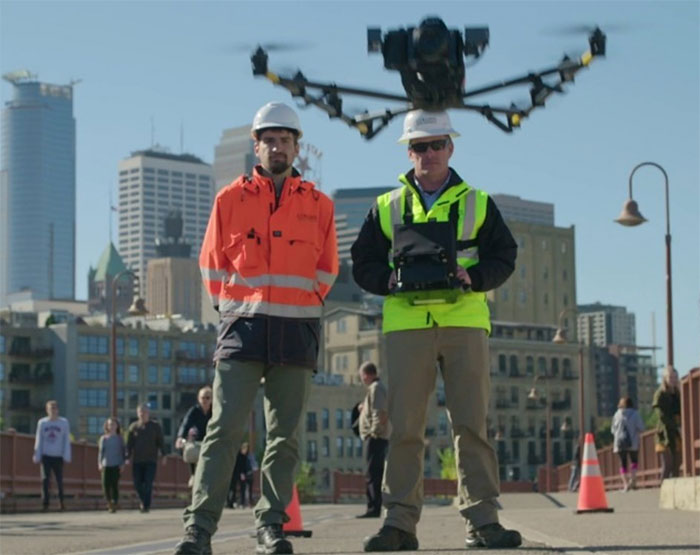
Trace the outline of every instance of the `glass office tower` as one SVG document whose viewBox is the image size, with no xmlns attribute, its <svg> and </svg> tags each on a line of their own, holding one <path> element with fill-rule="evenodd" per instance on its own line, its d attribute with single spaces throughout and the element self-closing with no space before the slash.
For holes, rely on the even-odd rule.
<svg viewBox="0 0 700 555">
<path fill-rule="evenodd" d="M 73 113 L 73 86 L 42 83 L 37 80 L 36 75 L 24 70 L 2 75 L 14 88 L 14 98 L 5 104 L 2 114 L 2 136 L 0 190 L 0 306 L 7 304 L 7 294 L 29 290 L 35 299 L 73 299 L 75 295 L 76 143 L 76 125 Z"/>
</svg>

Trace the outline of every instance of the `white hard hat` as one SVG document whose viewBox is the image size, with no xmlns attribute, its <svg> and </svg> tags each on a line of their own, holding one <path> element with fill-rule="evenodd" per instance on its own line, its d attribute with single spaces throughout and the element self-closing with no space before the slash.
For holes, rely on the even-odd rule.
<svg viewBox="0 0 700 555">
<path fill-rule="evenodd" d="M 284 128 L 297 131 L 299 139 L 302 135 L 301 124 L 298 116 L 294 110 L 285 104 L 280 102 L 269 102 L 258 110 L 254 117 L 251 132 L 255 136 L 256 132 L 268 128 Z"/>
<path fill-rule="evenodd" d="M 402 143 L 407 143 L 413 139 L 436 136 L 448 135 L 453 138 L 461 135 L 453 129 L 448 115 L 446 111 L 432 112 L 419 109 L 408 112 L 404 120 L 403 133 L 397 142 Z"/>
</svg>

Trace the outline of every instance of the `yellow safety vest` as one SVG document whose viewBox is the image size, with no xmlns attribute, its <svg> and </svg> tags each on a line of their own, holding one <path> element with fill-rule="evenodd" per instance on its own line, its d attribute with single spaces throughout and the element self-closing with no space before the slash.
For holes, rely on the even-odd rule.
<svg viewBox="0 0 700 555">
<path fill-rule="evenodd" d="M 459 244 L 475 239 L 485 219 L 488 195 L 484 192 L 471 187 L 465 182 L 449 187 L 435 202 L 427 214 L 424 210 L 419 193 L 405 175 L 400 175 L 399 180 L 404 186 L 379 196 L 377 202 L 380 224 L 383 234 L 393 243 L 393 233 L 394 225 L 402 223 L 406 201 L 407 188 L 411 188 L 413 223 L 419 224 L 430 221 L 445 222 L 449 221 L 451 206 L 458 203 L 457 239 Z M 485 293 L 469 291 L 458 294 L 456 302 L 414 305 L 404 296 L 390 294 L 385 298 L 383 308 L 383 332 L 429 328 L 435 325 L 442 327 L 467 327 L 484 328 L 489 334 L 491 329 L 489 312 Z M 478 247 L 474 244 L 464 248 L 458 246 L 457 263 L 466 269 L 479 261 Z M 389 263 L 393 268 L 393 261 L 389 259 Z"/>
</svg>

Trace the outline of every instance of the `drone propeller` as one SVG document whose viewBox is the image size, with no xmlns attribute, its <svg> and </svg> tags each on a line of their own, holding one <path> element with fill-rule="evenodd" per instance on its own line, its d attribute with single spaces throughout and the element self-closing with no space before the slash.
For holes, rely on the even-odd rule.
<svg viewBox="0 0 700 555">
<path fill-rule="evenodd" d="M 627 32 L 633 29 L 631 25 L 623 23 L 607 23 L 602 25 L 582 24 L 573 24 L 569 25 L 553 26 L 545 28 L 540 32 L 544 35 L 551 36 L 589 35 L 597 30 L 604 29 L 606 33 L 620 33 Z"/>
<path fill-rule="evenodd" d="M 248 53 L 254 50 L 258 47 L 262 47 L 266 52 L 288 52 L 302 50 L 311 48 L 315 45 L 309 41 L 286 41 L 282 42 L 269 42 L 253 44 L 255 43 L 238 42 L 231 44 L 226 49 L 231 52 L 241 53 L 245 52 Z"/>
</svg>

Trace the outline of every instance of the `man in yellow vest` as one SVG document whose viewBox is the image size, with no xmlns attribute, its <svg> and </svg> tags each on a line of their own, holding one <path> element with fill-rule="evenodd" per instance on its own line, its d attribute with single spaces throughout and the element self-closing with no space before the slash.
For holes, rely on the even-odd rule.
<svg viewBox="0 0 700 555">
<path fill-rule="evenodd" d="M 383 330 L 386 335 L 389 419 L 392 427 L 383 483 L 383 503 L 387 510 L 381 530 L 363 541 L 365 552 L 418 550 L 416 528 L 422 508 L 424 435 L 429 398 L 434 393 L 437 370 L 445 382 L 446 404 L 451 421 L 458 476 L 459 510 L 466 522 L 468 548 L 512 548 L 522 544 L 519 532 L 505 529 L 498 522 L 496 497 L 500 494 L 497 457 L 487 438 L 486 421 L 490 389 L 488 336 L 491 326 L 485 292 L 502 285 L 514 270 L 517 246 L 492 198 L 467 184 L 448 164 L 454 149 L 452 139 L 460 135 L 453 129 L 447 113 L 417 110 L 407 113 L 400 142 L 406 144 L 413 169 L 400 177 L 401 187 L 378 197 L 368 214 L 352 248 L 353 272 L 356 282 L 371 294 L 384 295 Z M 438 255 L 444 267 L 433 265 L 417 271 L 409 265 L 401 266 L 403 259 L 417 261 L 411 250 L 421 241 L 405 240 L 407 232 L 413 239 L 428 229 L 442 229 L 443 237 L 449 224 L 449 238 L 455 240 Z M 426 283 L 409 283 L 417 275 L 425 275 Z M 443 270 L 446 279 L 429 282 Z"/>
</svg>

